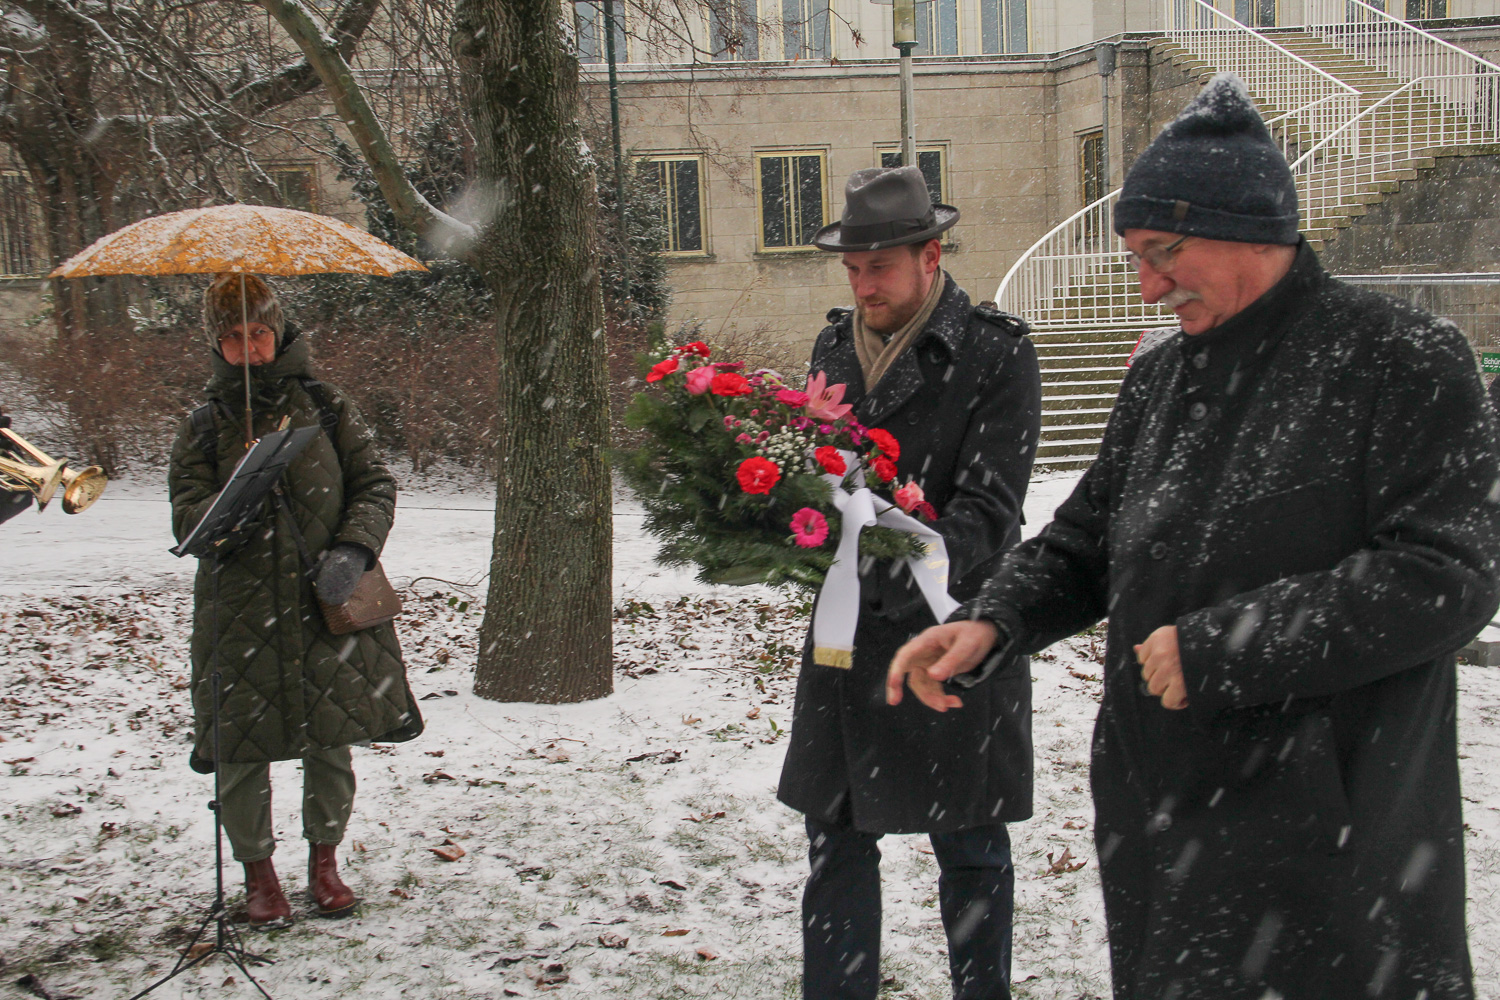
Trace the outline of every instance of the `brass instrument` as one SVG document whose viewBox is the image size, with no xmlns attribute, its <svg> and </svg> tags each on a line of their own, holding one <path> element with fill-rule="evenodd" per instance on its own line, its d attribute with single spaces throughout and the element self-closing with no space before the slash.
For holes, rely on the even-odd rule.
<svg viewBox="0 0 1500 1000">
<path fill-rule="evenodd" d="M 60 488 L 65 513 L 75 514 L 87 509 L 102 495 L 107 484 L 107 477 L 99 466 L 90 466 L 76 471 L 68 468 L 65 460 L 57 461 L 5 427 L 0 429 L 0 488 L 12 492 L 31 492 L 36 498 L 38 510 L 45 508 Z"/>
</svg>

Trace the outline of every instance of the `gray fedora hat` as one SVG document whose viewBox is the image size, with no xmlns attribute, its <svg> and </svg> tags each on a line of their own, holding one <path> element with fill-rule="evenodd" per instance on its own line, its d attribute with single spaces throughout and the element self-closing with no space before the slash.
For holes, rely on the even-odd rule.
<svg viewBox="0 0 1500 1000">
<path fill-rule="evenodd" d="M 924 177 L 916 166 L 869 168 L 854 172 L 846 183 L 844 208 L 841 221 L 821 228 L 813 238 L 814 245 L 824 250 L 838 252 L 868 251 L 929 240 L 951 228 L 959 220 L 959 211 L 952 206 L 932 203 Z"/>
</svg>

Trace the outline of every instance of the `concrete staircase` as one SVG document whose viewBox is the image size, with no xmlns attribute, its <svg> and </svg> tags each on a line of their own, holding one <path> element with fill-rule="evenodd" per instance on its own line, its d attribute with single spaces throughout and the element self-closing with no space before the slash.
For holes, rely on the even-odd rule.
<svg viewBox="0 0 1500 1000">
<path fill-rule="evenodd" d="M 1087 467 L 1095 457 L 1105 424 L 1126 370 L 1126 361 L 1143 327 L 1106 327 L 1106 294 L 1094 286 L 1102 283 L 1081 278 L 1068 291 L 1070 329 L 1040 328 L 1032 334 L 1039 353 L 1043 383 L 1043 425 L 1037 467 L 1059 470 Z M 1353 186 L 1344 179 L 1359 162 L 1334 156 L 1317 165 L 1307 179 L 1303 231 L 1313 248 L 1321 251 L 1357 218 L 1408 183 L 1418 180 L 1443 156 L 1500 151 L 1472 146 L 1424 149 L 1421 153 L 1375 169 Z M 1368 109 L 1401 88 L 1403 83 L 1310 32 L 1299 29 L 1268 29 L 1263 33 L 1273 41 L 1360 92 L 1360 109 Z M 1431 120 L 1452 119 L 1456 112 L 1420 95 L 1404 96 L 1370 115 L 1371 135 L 1394 134 L 1400 129 L 1422 130 Z M 1155 45 L 1157 50 L 1201 84 L 1220 70 L 1164 39 Z M 1312 136 L 1284 134 L 1292 160 L 1312 143 Z M 1261 101 L 1261 111 L 1267 119 L 1296 109 L 1276 107 Z"/>
</svg>

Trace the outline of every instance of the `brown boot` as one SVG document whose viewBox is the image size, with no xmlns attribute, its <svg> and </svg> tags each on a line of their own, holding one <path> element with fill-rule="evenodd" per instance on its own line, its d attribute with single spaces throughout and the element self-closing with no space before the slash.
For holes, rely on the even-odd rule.
<svg viewBox="0 0 1500 1000">
<path fill-rule="evenodd" d="M 291 907 L 281 888 L 271 858 L 244 863 L 246 883 L 246 907 L 250 926 L 257 928 L 288 925 L 291 921 Z"/>
<path fill-rule="evenodd" d="M 326 844 L 310 844 L 308 872 L 308 891 L 318 908 L 319 915 L 326 918 L 344 917 L 352 913 L 357 903 L 355 895 L 339 878 L 335 857 L 336 845 Z"/>
</svg>

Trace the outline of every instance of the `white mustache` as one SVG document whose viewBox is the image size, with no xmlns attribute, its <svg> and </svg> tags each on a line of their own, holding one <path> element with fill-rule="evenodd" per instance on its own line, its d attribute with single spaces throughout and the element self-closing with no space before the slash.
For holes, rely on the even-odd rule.
<svg viewBox="0 0 1500 1000">
<path fill-rule="evenodd" d="M 1192 301 L 1201 301 L 1202 297 L 1199 293 L 1181 288 L 1176 288 L 1162 297 L 1159 301 L 1161 305 L 1171 310 L 1175 309 Z"/>
</svg>

